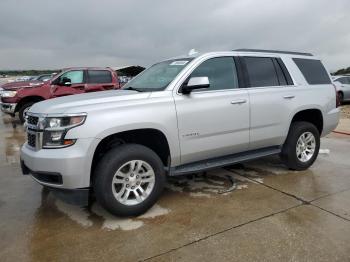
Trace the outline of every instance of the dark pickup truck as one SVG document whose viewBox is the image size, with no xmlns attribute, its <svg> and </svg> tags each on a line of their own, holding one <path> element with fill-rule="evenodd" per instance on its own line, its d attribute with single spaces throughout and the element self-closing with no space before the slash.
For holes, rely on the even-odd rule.
<svg viewBox="0 0 350 262">
<path fill-rule="evenodd" d="M 25 114 L 34 103 L 53 98 L 70 95 L 115 89 L 119 89 L 120 86 L 117 74 L 115 71 L 109 68 L 68 68 L 70 69 L 65 69 L 48 81 L 32 81 L 8 83 L 1 86 L 1 110 L 4 112 L 13 116 L 18 112 L 21 122 L 24 122 L 25 118 Z"/>
</svg>

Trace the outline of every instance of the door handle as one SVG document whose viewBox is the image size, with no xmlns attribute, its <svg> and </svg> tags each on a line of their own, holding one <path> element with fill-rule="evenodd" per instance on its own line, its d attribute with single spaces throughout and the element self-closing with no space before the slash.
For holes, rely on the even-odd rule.
<svg viewBox="0 0 350 262">
<path fill-rule="evenodd" d="M 292 99 L 296 97 L 293 95 L 286 95 L 282 97 L 285 99 Z"/>
<path fill-rule="evenodd" d="M 235 100 L 231 101 L 231 104 L 242 104 L 247 102 L 247 100 L 245 99 L 238 99 L 240 100 Z"/>
</svg>

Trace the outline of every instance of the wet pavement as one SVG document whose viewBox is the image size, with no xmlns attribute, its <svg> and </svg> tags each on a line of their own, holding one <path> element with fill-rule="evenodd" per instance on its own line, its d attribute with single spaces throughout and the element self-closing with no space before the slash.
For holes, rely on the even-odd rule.
<svg viewBox="0 0 350 262">
<path fill-rule="evenodd" d="M 23 127 L 9 117 L 0 115 L 0 261 L 71 261 L 88 260 L 111 261 L 136 261 L 140 260 L 161 261 L 338 261 L 350 261 L 350 136 L 339 134 L 332 134 L 322 139 L 321 147 L 322 151 L 314 165 L 309 170 L 301 172 L 291 172 L 282 165 L 277 157 L 270 157 L 247 163 L 196 175 L 169 179 L 166 189 L 160 200 L 152 209 L 142 216 L 135 218 L 124 219 L 113 217 L 94 202 L 87 209 L 69 205 L 57 199 L 27 176 L 21 175 L 19 164 L 19 149 L 24 140 Z"/>
</svg>

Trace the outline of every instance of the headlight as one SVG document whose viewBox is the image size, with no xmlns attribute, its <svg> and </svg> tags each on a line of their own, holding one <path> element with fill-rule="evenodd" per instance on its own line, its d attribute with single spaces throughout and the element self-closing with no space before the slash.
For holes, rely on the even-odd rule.
<svg viewBox="0 0 350 262">
<path fill-rule="evenodd" d="M 60 148 L 69 146 L 75 143 L 76 139 L 65 139 L 65 136 L 68 130 L 75 127 L 83 124 L 86 118 L 86 114 L 81 115 L 70 116 L 56 117 L 47 117 L 45 120 L 45 126 L 43 136 L 43 148 Z"/>
<path fill-rule="evenodd" d="M 18 91 L 3 91 L 2 93 L 2 97 L 12 97 L 16 96 L 17 92 Z"/>
</svg>

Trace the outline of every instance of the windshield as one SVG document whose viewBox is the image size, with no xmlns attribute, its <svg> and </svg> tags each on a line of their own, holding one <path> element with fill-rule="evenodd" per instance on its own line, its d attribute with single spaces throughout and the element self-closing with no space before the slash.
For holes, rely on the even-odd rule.
<svg viewBox="0 0 350 262">
<path fill-rule="evenodd" d="M 169 60 L 155 64 L 143 72 L 138 76 L 123 87 L 123 89 L 136 90 L 140 92 L 156 91 L 160 91 L 165 89 L 169 84 L 180 72 L 193 58 L 185 58 L 183 59 L 177 59 Z"/>
</svg>

